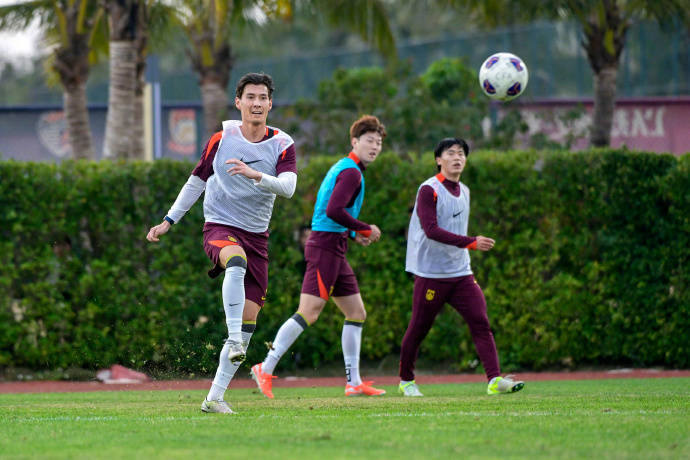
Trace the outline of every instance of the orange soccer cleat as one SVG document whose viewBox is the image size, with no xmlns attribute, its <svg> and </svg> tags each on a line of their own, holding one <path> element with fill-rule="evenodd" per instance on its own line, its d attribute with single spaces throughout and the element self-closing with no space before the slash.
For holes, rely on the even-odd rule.
<svg viewBox="0 0 690 460">
<path fill-rule="evenodd" d="M 263 372 L 262 367 L 262 362 L 251 367 L 251 374 L 252 378 L 256 383 L 259 389 L 267 398 L 271 399 L 275 398 L 272 392 L 272 380 L 278 377 L 267 373 Z"/>
<path fill-rule="evenodd" d="M 382 396 L 387 392 L 384 390 L 375 388 L 370 385 L 374 382 L 372 381 L 364 381 L 360 385 L 354 386 L 346 383 L 345 392 L 345 396 Z"/>
</svg>

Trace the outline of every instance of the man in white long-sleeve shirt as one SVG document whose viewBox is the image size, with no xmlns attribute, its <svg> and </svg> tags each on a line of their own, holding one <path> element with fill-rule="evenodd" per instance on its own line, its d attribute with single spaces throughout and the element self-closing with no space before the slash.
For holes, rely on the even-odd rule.
<svg viewBox="0 0 690 460">
<path fill-rule="evenodd" d="M 204 191 L 204 249 L 214 265 L 208 275 L 214 278 L 225 271 L 222 292 L 228 335 L 220 355 L 219 365 L 209 393 L 200 407 L 203 412 L 234 413 L 223 398 L 230 381 L 245 358 L 246 349 L 256 326 L 256 318 L 265 300 L 268 277 L 268 227 L 276 195 L 290 198 L 295 190 L 297 174 L 294 142 L 289 135 L 266 124 L 267 116 L 272 106 L 273 83 L 270 75 L 251 73 L 240 78 L 236 90 L 235 105 L 241 114 L 241 121 L 231 120 L 223 122 L 223 130 L 214 134 L 205 146 L 199 161 L 162 223 L 150 229 L 146 239 L 154 243 L 183 217 Z"/>
</svg>

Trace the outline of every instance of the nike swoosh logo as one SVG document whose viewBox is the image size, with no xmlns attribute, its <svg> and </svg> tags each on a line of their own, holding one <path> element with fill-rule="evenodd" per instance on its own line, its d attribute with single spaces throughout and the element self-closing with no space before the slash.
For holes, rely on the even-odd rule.
<svg viewBox="0 0 690 460">
<path fill-rule="evenodd" d="M 233 304 L 229 304 L 229 306 L 236 306 L 241 304 L 239 303 L 235 303 Z"/>
<path fill-rule="evenodd" d="M 261 159 L 249 161 L 245 161 L 242 159 L 239 160 L 243 162 L 247 165 L 248 165 L 258 162 L 262 161 Z"/>
<path fill-rule="evenodd" d="M 457 213 L 454 213 L 452 217 L 454 218 L 458 216 L 463 212 L 461 211 Z"/>
</svg>

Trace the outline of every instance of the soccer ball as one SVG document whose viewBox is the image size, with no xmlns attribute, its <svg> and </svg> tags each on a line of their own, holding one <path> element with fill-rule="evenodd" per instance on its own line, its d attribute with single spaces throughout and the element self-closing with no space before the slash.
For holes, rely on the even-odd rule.
<svg viewBox="0 0 690 460">
<path fill-rule="evenodd" d="M 500 52 L 492 55 L 485 60 L 480 69 L 479 74 L 479 82 L 483 92 L 492 99 L 504 101 L 508 101 L 516 98 L 525 91 L 528 81 L 528 71 L 526 66 L 522 60 L 517 56 L 513 54 L 505 52 Z"/>
</svg>

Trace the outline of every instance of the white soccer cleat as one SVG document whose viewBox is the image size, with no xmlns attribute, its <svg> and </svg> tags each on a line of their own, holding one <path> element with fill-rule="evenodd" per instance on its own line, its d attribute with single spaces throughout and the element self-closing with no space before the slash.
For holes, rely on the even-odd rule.
<svg viewBox="0 0 690 460">
<path fill-rule="evenodd" d="M 228 339 L 227 339 L 225 343 L 229 345 L 228 358 L 232 363 L 238 365 L 242 363 L 246 358 L 246 351 L 242 343 Z"/>
<path fill-rule="evenodd" d="M 418 387 L 415 382 L 416 381 L 412 381 L 404 384 L 400 382 L 398 389 L 399 393 L 406 397 L 422 397 L 424 396 L 420 391 Z"/>
<path fill-rule="evenodd" d="M 513 380 L 514 375 L 508 375 L 504 377 L 496 377 L 489 382 L 487 389 L 487 394 L 490 395 L 505 393 L 511 393 L 516 392 L 522 390 L 524 386 L 524 382 L 515 380 Z"/>
<path fill-rule="evenodd" d="M 204 399 L 201 405 L 201 411 L 207 413 L 215 413 L 236 414 L 230 407 L 226 401 L 222 400 L 211 400 L 211 401 Z"/>
</svg>

